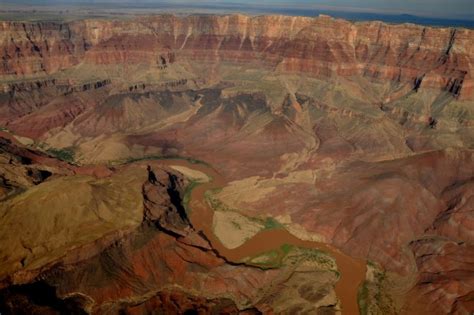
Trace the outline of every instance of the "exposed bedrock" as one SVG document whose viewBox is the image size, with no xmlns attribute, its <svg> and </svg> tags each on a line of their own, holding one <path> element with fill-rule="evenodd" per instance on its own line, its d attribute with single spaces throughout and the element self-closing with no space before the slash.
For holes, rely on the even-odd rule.
<svg viewBox="0 0 474 315">
<path fill-rule="evenodd" d="M 293 264 L 284 260 L 278 270 L 228 263 L 192 225 L 182 202 L 190 181 L 182 173 L 153 159 L 178 156 L 207 162 L 227 181 L 221 191 L 211 192 L 213 205 L 239 240 L 247 237 L 239 222 L 252 222 L 252 229 L 283 227 L 298 237 L 329 243 L 351 256 L 370 261 L 368 280 L 368 299 L 383 296 L 379 309 L 415 310 L 420 314 L 473 312 L 472 260 L 474 189 L 473 30 L 376 23 L 353 23 L 326 17 L 312 18 L 273 16 L 179 16 L 165 15 L 127 20 L 91 20 L 68 22 L 0 22 L 0 225 L 9 229 L 0 229 L 0 304 L 14 314 L 16 304 L 32 313 L 87 312 L 98 314 L 145 314 L 157 307 L 180 314 L 194 308 L 201 312 L 332 313 L 340 307 L 333 289 L 338 273 L 309 263 L 307 257 L 322 257 L 295 248 Z M 266 255 L 245 260 L 262 262 Z M 389 295 L 398 301 L 388 306 Z M 42 302 L 34 299 L 42 291 Z"/>
<path fill-rule="evenodd" d="M 473 30 L 424 27 L 410 24 L 390 25 L 379 22 L 352 23 L 327 17 L 311 18 L 302 17 L 268 16 L 252 17 L 240 15 L 224 16 L 194 16 L 180 17 L 164 15 L 154 17 L 123 21 L 90 20 L 65 23 L 38 22 L 34 23 L 2 22 L 0 29 L 0 46 L 2 53 L 2 66 L 0 74 L 20 75 L 43 72 L 52 73 L 61 69 L 66 69 L 84 61 L 93 64 L 126 64 L 143 63 L 163 68 L 177 61 L 193 61 L 206 60 L 216 64 L 223 61 L 250 62 L 287 72 L 305 73 L 312 76 L 364 76 L 378 81 L 413 82 L 424 76 L 422 86 L 447 90 L 463 99 L 473 99 L 472 69 L 473 65 Z"/>
<path fill-rule="evenodd" d="M 189 183 L 182 174 L 158 162 L 150 161 L 116 168 L 105 176 L 76 175 L 86 172 L 70 165 L 71 170 L 62 172 L 29 189 L 20 196 L 10 196 L 0 207 L 2 224 L 8 225 L 10 233 L 2 233 L 0 256 L 2 264 L 0 299 L 0 308 L 4 314 L 147 314 L 158 309 L 168 314 L 258 314 L 272 312 L 291 312 L 291 307 L 312 312 L 320 310 L 333 313 L 338 305 L 333 287 L 338 277 L 335 272 L 312 261 L 313 253 L 299 249 L 281 264 L 280 269 L 264 269 L 228 262 L 216 252 L 205 238 L 192 227 L 183 206 L 185 188 Z M 22 148 L 6 144 L 4 154 L 22 156 Z M 279 287 L 287 281 L 293 283 L 281 297 Z M 22 216 L 16 216 L 19 207 L 25 212 Z M 23 171 L 12 167 L 10 171 Z M 48 209 L 47 215 L 40 209 Z M 45 196 L 49 201 L 40 201 Z M 52 198 L 54 193 L 61 197 Z M 307 293 L 318 292 L 316 296 Z M 29 231 L 37 231 L 33 236 Z"/>
</svg>

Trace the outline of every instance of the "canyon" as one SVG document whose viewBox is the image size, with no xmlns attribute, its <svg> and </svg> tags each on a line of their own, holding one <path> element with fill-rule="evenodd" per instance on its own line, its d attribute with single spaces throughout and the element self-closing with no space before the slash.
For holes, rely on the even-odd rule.
<svg viewBox="0 0 474 315">
<path fill-rule="evenodd" d="M 0 224 L 5 227 L 0 233 L 0 313 L 5 314 L 469 314 L 474 312 L 474 71 L 474 30 L 459 28 L 440 28 L 410 24 L 393 25 L 380 22 L 351 22 L 326 16 L 311 17 L 222 15 L 157 15 L 135 18 L 87 19 L 59 22 L 0 21 Z"/>
</svg>

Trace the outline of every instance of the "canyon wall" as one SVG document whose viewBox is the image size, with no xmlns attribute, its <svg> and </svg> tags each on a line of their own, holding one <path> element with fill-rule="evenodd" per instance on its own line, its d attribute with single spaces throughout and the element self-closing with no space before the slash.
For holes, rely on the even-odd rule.
<svg viewBox="0 0 474 315">
<path fill-rule="evenodd" d="M 464 99 L 473 99 L 474 32 L 470 30 L 427 27 L 409 24 L 399 25 L 390 25 L 379 22 L 352 23 L 323 16 L 317 18 L 272 16 L 251 17 L 242 15 L 222 16 L 197 16 L 178 17 L 170 15 L 118 21 L 100 20 L 90 20 L 65 23 L 40 22 L 36 23 L 4 22 L 0 23 L 0 45 L 2 57 L 1 75 L 25 75 L 54 72 L 85 62 L 96 64 L 128 64 L 139 63 L 165 66 L 178 60 L 220 62 L 253 62 L 279 71 L 302 73 L 315 77 L 340 76 L 362 76 L 379 81 L 410 82 L 415 89 L 423 86 L 446 90 Z"/>
<path fill-rule="evenodd" d="M 465 313 L 472 310 L 473 175 L 474 119 L 472 67 L 474 55 L 474 31 L 409 25 L 390 25 L 379 22 L 355 23 L 323 16 L 316 18 L 273 16 L 181 16 L 163 15 L 133 19 L 56 22 L 0 22 L 0 137 L 0 208 L 6 212 L 0 220 L 11 229 L 2 231 L 0 286 L 0 304 L 15 300 L 25 300 L 30 307 L 37 289 L 57 290 L 47 298 L 64 301 L 66 309 L 76 304 L 102 314 L 106 311 L 142 314 L 157 306 L 183 313 L 191 305 L 199 309 L 281 312 L 334 312 L 339 307 L 332 288 L 336 280 L 334 270 L 320 269 L 309 278 L 306 264 L 314 253 L 295 251 L 290 256 L 304 254 L 296 273 L 288 260 L 279 270 L 262 270 L 228 263 L 211 249 L 205 239 L 187 222 L 180 222 L 166 189 L 174 176 L 180 177 L 179 194 L 184 199 L 186 179 L 171 169 L 156 171 L 159 184 L 153 185 L 146 181 L 146 164 L 161 170 L 161 162 L 139 161 L 164 157 L 185 157 L 205 161 L 230 181 L 216 197 L 216 211 L 260 222 L 265 226 L 284 228 L 300 238 L 328 242 L 347 254 L 369 261 L 365 300 L 382 314 L 403 313 L 420 308 L 419 314 Z M 229 219 L 227 223 L 239 233 L 241 225 Z M 243 274 L 246 280 L 236 283 L 234 278 Z M 313 301 L 324 297 L 315 311 Z M 50 236 L 64 234 L 60 241 Z M 75 205 L 84 213 L 78 217 Z M 41 238 L 30 231 L 42 231 Z M 279 299 L 288 296 L 297 302 Z M 296 285 L 293 289 L 283 276 Z"/>
</svg>

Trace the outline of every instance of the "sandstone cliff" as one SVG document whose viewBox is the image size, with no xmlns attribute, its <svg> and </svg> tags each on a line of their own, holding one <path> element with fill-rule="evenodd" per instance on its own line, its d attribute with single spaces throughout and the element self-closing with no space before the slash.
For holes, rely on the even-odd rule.
<svg viewBox="0 0 474 315">
<path fill-rule="evenodd" d="M 380 81 L 408 82 L 418 87 L 423 86 L 447 90 L 466 99 L 473 99 L 473 31 L 465 29 L 432 28 L 408 24 L 402 25 L 389 25 L 379 22 L 355 23 L 324 17 L 315 18 L 272 16 L 251 17 L 239 15 L 225 16 L 196 16 L 178 17 L 165 15 L 128 21 L 118 21 L 92 20 L 67 23 L 34 23 L 2 22 L 0 26 L 0 44 L 2 55 L 1 75 L 24 75 L 55 72 L 85 62 L 96 64 L 126 64 L 141 63 L 165 67 L 177 61 L 244 62 L 252 62 L 286 72 L 305 73 L 312 76 L 361 76 Z"/>
<path fill-rule="evenodd" d="M 216 211 L 232 211 L 230 218 L 247 217 L 258 226 L 285 228 L 298 237 L 330 243 L 351 256 L 369 261 L 360 303 L 379 313 L 460 314 L 472 311 L 472 218 L 474 126 L 473 63 L 473 30 L 351 22 L 326 17 L 310 18 L 275 16 L 177 16 L 165 15 L 131 20 L 87 20 L 64 23 L 46 22 L 1 22 L 0 27 L 0 128 L 0 175 L 0 220 L 17 232 L 1 230 L 0 273 L 5 289 L 0 294 L 0 302 L 18 301 L 22 307 L 42 310 L 32 297 L 44 288 L 51 308 L 102 312 L 143 314 L 157 306 L 178 313 L 194 308 L 207 312 L 260 312 L 334 311 L 334 272 L 308 264 L 308 253 L 297 251 L 289 258 L 296 259 L 296 271 L 287 260 L 280 270 L 262 270 L 230 263 L 216 253 L 183 215 L 182 200 L 187 180 L 177 172 L 152 161 L 159 184 L 147 183 L 145 158 L 185 156 L 206 161 L 229 181 L 215 197 Z M 122 165 L 114 169 L 101 164 Z"/>
<path fill-rule="evenodd" d="M 9 225 L 1 234 L 0 309 L 7 314 L 148 314 L 158 309 L 162 312 L 176 314 L 188 312 L 230 314 L 251 314 L 291 312 L 293 307 L 311 312 L 322 310 L 333 313 L 337 302 L 333 289 L 337 277 L 335 271 L 312 262 L 311 250 L 295 249 L 282 264 L 279 270 L 263 269 L 243 264 L 229 263 L 215 251 L 204 236 L 193 228 L 183 208 L 184 192 L 188 182 L 181 174 L 158 162 L 150 162 L 156 181 L 146 180 L 146 166 L 142 163 L 123 166 L 98 175 L 82 175 L 82 168 L 64 164 L 50 157 L 46 159 L 55 175 L 25 188 L 25 192 L 16 196 L 9 196 L 8 200 L 0 205 L 2 225 Z M 1 154 L 0 171 L 4 170 L 3 156 L 11 156 L 15 159 L 8 171 L 16 172 L 19 180 L 23 167 L 46 168 L 36 159 L 17 161 L 26 154 L 22 146 L 5 142 Z M 281 298 L 275 293 L 283 291 L 276 288 L 289 281 L 295 286 L 282 290 L 286 292 Z M 29 151 L 29 155 L 42 156 L 40 152 Z M 326 259 L 326 255 L 318 253 L 319 257 Z M 290 299 L 298 299 L 298 303 L 292 303 Z M 70 170 L 61 171 L 61 165 Z M 311 291 L 316 297 L 309 299 Z"/>
</svg>

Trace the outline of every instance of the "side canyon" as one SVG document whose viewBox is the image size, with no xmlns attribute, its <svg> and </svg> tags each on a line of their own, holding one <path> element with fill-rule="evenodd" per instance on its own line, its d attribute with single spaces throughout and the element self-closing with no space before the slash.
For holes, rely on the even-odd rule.
<svg viewBox="0 0 474 315">
<path fill-rule="evenodd" d="M 75 20 L 68 22 L 0 21 L 0 237 L 0 313 L 7 314 L 341 314 L 471 314 L 474 310 L 474 30 L 460 28 L 439 28 L 409 24 L 393 25 L 376 22 L 351 22 L 322 15 L 316 18 L 277 16 L 215 15 L 157 15 L 136 18 Z M 357 287 L 344 291 L 340 284 L 353 278 Z"/>
</svg>

